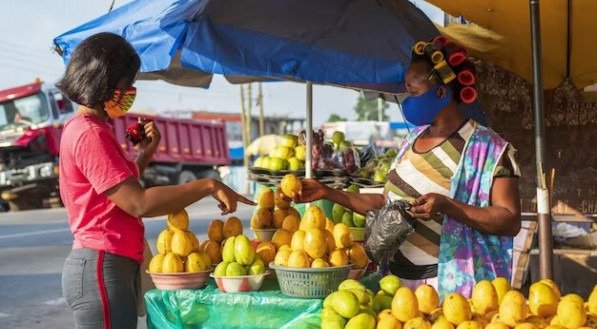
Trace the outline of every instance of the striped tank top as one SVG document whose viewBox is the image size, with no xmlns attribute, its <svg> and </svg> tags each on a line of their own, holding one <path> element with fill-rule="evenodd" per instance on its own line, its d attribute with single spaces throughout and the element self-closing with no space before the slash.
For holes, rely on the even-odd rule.
<svg viewBox="0 0 597 329">
<path fill-rule="evenodd" d="M 441 143 L 426 153 L 419 153 L 411 147 L 405 151 L 403 157 L 392 164 L 385 187 L 389 200 L 405 200 L 411 202 L 421 196 L 430 193 L 435 193 L 447 196 L 450 194 L 451 180 L 457 169 L 466 142 L 474 131 L 476 122 L 470 119 L 459 129 Z M 437 267 L 443 215 L 427 221 L 419 220 L 414 232 L 401 246 L 398 252 L 390 262 L 389 266 L 392 273 L 405 279 L 418 280 L 437 276 Z M 505 161 L 501 161 L 496 170 L 493 177 L 507 177 L 518 176 L 512 164 L 513 159 L 507 156 Z M 513 152 L 507 152 L 504 154 L 513 154 Z"/>
</svg>

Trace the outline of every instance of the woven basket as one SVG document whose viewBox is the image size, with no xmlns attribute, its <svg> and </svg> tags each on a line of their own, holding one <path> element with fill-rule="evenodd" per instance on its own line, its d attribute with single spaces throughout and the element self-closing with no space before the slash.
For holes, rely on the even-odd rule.
<svg viewBox="0 0 597 329">
<path fill-rule="evenodd" d="M 270 262 L 269 267 L 275 270 L 281 291 L 285 295 L 298 298 L 324 298 L 337 289 L 340 283 L 348 278 L 349 271 L 353 266 L 353 264 L 338 267 L 318 268 L 293 268 L 278 266 Z"/>
</svg>

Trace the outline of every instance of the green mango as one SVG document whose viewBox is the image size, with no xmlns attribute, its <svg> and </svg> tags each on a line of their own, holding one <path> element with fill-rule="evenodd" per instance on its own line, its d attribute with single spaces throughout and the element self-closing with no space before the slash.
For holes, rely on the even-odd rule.
<svg viewBox="0 0 597 329">
<path fill-rule="evenodd" d="M 346 324 L 346 320 L 330 307 L 327 307 L 322 310 L 320 318 L 321 316 L 322 325 L 324 322 L 336 325 L 337 325 L 338 328 L 343 328 Z M 328 328 L 328 326 L 322 326 L 322 328 Z M 331 328 L 336 328 L 332 326 Z"/>
<path fill-rule="evenodd" d="M 214 276 L 226 276 L 226 269 L 229 264 L 229 262 L 223 261 L 217 265 L 214 271 Z"/>
<path fill-rule="evenodd" d="M 342 221 L 343 216 L 345 212 L 345 209 L 342 205 L 338 204 L 334 204 L 332 208 L 332 219 L 335 224 L 341 223 Z"/>
<path fill-rule="evenodd" d="M 337 292 L 331 301 L 331 307 L 341 316 L 345 318 L 351 318 L 358 314 L 360 310 L 360 306 L 358 298 L 350 291 L 343 290 Z"/>
<path fill-rule="evenodd" d="M 400 278 L 394 275 L 387 275 L 381 279 L 379 283 L 382 290 L 389 295 L 394 296 L 397 290 L 401 287 L 401 283 Z"/>
<path fill-rule="evenodd" d="M 230 263 L 236 261 L 235 256 L 234 250 L 235 248 L 235 237 L 229 237 L 225 242 L 222 252 L 222 255 L 223 261 Z"/>
<path fill-rule="evenodd" d="M 360 304 L 366 306 L 370 305 L 371 299 L 366 290 L 356 289 L 350 289 L 346 291 L 348 291 L 352 292 L 356 296 L 359 301 Z"/>
<path fill-rule="evenodd" d="M 344 214 L 342 217 L 342 223 L 343 223 L 349 227 L 355 227 L 355 225 L 352 219 L 352 212 L 348 211 L 344 213 Z"/>
<path fill-rule="evenodd" d="M 242 276 L 246 275 L 246 272 L 244 267 L 240 264 L 236 262 L 229 263 L 226 269 L 226 276 Z"/>
<path fill-rule="evenodd" d="M 391 305 L 393 298 L 394 297 L 387 294 L 382 290 L 381 290 L 373 297 L 372 306 L 373 310 L 378 313 L 385 309 L 391 309 Z"/>
<path fill-rule="evenodd" d="M 265 266 L 262 260 L 258 257 L 256 257 L 253 263 L 254 264 L 251 264 L 248 271 L 247 271 L 249 275 L 257 275 L 265 273 Z"/>
<path fill-rule="evenodd" d="M 343 281 L 342 281 L 338 287 L 338 291 L 347 290 L 360 290 L 364 292 L 366 292 L 366 288 L 363 284 L 356 280 L 352 279 L 347 279 Z"/>
<path fill-rule="evenodd" d="M 251 244 L 249 239 L 245 235 L 240 235 L 236 237 L 234 244 L 234 255 L 237 262 L 243 265 L 251 265 L 255 258 L 256 253 Z"/>
<path fill-rule="evenodd" d="M 366 217 L 358 213 L 354 212 L 353 213 L 352 220 L 355 225 L 355 227 L 362 228 L 366 227 L 365 226 L 366 221 Z"/>
<path fill-rule="evenodd" d="M 347 192 L 354 193 L 359 193 L 360 191 L 358 186 L 354 184 L 352 184 L 347 188 Z"/>
<path fill-rule="evenodd" d="M 354 317 L 349 320 L 345 327 L 345 329 L 375 329 L 376 321 L 375 317 L 372 315 L 368 313 L 360 313 Z"/>
</svg>

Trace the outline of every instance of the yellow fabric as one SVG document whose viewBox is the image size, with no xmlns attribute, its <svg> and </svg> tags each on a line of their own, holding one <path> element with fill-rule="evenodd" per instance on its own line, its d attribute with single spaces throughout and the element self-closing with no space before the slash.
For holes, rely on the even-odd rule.
<svg viewBox="0 0 597 329">
<path fill-rule="evenodd" d="M 530 9 L 528 0 L 426 0 L 454 16 L 464 18 L 475 25 L 462 25 L 454 24 L 440 30 L 445 36 L 472 49 L 471 54 L 481 59 L 490 61 L 532 82 L 531 40 L 530 27 Z M 568 75 L 578 89 L 597 83 L 597 62 L 593 58 L 597 53 L 597 41 L 594 35 L 597 30 L 597 20 L 594 15 L 597 11 L 597 0 L 541 0 L 540 4 L 544 77 L 544 89 L 558 88 Z M 568 46 L 568 20 L 570 16 L 570 72 L 567 72 Z M 568 3 L 570 3 L 570 15 L 568 13 Z"/>
</svg>

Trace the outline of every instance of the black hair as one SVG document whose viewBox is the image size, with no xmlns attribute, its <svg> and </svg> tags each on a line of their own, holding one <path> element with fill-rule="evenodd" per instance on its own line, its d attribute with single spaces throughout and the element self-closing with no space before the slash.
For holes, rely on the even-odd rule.
<svg viewBox="0 0 597 329">
<path fill-rule="evenodd" d="M 139 56 L 131 45 L 125 39 L 118 35 L 110 33 L 98 33 L 87 38 L 78 45 L 71 56 L 64 75 L 57 84 L 58 88 L 71 100 L 81 105 L 95 109 L 102 108 L 105 102 L 113 98 L 115 90 L 121 81 L 125 80 L 125 87 L 132 86 L 141 64 Z"/>
</svg>

